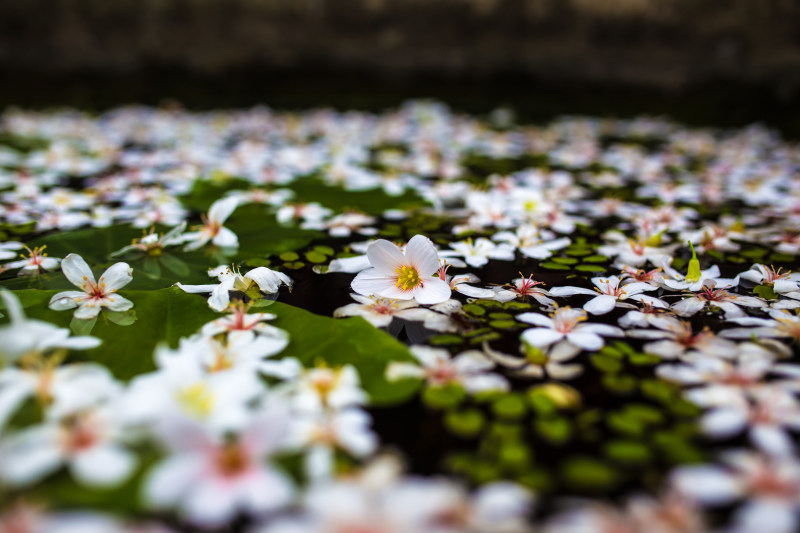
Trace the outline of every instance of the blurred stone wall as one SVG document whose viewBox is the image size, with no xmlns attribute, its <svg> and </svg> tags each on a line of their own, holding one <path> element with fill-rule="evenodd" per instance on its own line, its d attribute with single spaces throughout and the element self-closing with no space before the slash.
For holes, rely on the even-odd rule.
<svg viewBox="0 0 800 533">
<path fill-rule="evenodd" d="M 148 68 L 178 68 L 210 75 L 237 68 L 340 69 L 400 75 L 426 73 L 478 77 L 500 72 L 515 72 L 552 81 L 631 83 L 670 88 L 722 79 L 771 85 L 793 94 L 800 85 L 800 0 L 25 0 L 0 2 L 0 69 L 57 73 L 94 71 L 126 74 Z"/>
</svg>

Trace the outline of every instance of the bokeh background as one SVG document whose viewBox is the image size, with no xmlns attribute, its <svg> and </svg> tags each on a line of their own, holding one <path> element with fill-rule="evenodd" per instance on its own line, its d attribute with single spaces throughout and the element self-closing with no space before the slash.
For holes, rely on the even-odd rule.
<svg viewBox="0 0 800 533">
<path fill-rule="evenodd" d="M 411 97 L 434 96 L 471 112 L 509 104 L 525 119 L 543 119 L 562 113 L 622 115 L 665 112 L 690 123 L 732 125 L 761 121 L 780 128 L 789 136 L 800 138 L 800 0 L 29 0 L 0 2 L 0 107 L 70 105 L 93 110 L 130 102 L 157 104 L 174 101 L 196 108 L 245 106 L 262 103 L 284 107 L 331 105 L 339 107 L 381 108 Z"/>
</svg>

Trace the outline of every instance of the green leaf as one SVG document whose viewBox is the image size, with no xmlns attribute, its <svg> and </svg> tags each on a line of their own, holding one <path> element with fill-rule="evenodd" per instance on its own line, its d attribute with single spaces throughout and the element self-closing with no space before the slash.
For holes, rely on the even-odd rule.
<svg viewBox="0 0 800 533">
<path fill-rule="evenodd" d="M 774 290 L 774 288 L 768 285 L 757 285 L 753 290 L 754 293 L 763 298 L 770 300 L 777 299 L 778 295 Z"/>
</svg>

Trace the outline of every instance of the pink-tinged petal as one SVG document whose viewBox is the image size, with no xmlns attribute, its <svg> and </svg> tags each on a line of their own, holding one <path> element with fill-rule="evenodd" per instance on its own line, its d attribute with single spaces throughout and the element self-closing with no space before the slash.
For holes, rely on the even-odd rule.
<svg viewBox="0 0 800 533">
<path fill-rule="evenodd" d="M 422 283 L 413 289 L 413 297 L 419 304 L 426 305 L 431 305 L 441 303 L 450 299 L 451 293 L 450 286 L 442 280 L 437 278 L 422 279 Z"/>
<path fill-rule="evenodd" d="M 582 323 L 575 327 L 575 332 L 586 333 L 586 332 L 606 336 L 615 336 L 620 337 L 624 336 L 624 332 L 619 328 L 606 324 Z"/>
<path fill-rule="evenodd" d="M 798 530 L 798 520 L 796 507 L 781 499 L 761 498 L 754 498 L 743 503 L 734 513 L 734 521 L 737 526 L 731 530 L 736 533 L 758 532 L 781 533 L 792 533 Z"/>
<path fill-rule="evenodd" d="M 225 248 L 226 247 L 234 248 L 239 246 L 238 236 L 229 229 L 225 227 L 221 227 L 217 233 L 213 238 L 212 241 L 214 245 Z"/>
<path fill-rule="evenodd" d="M 734 475 L 719 467 L 702 465 L 677 468 L 671 476 L 672 485 L 685 496 L 702 504 L 711 505 L 724 505 L 732 502 L 737 499 L 743 494 L 744 488 L 741 483 Z"/>
<path fill-rule="evenodd" d="M 453 364 L 462 374 L 467 373 L 477 373 L 487 371 L 493 368 L 496 365 L 481 352 L 476 350 L 472 350 L 461 353 L 453 359 Z"/>
<path fill-rule="evenodd" d="M 703 433 L 715 438 L 726 438 L 731 437 L 739 433 L 746 427 L 747 421 L 747 412 L 737 409 L 721 408 L 719 409 L 713 409 L 703 416 L 700 423 Z"/>
<path fill-rule="evenodd" d="M 494 299 L 497 294 L 496 292 L 488 289 L 484 289 L 471 286 L 463 283 L 455 286 L 454 290 L 466 296 L 474 298 L 487 299 Z"/>
<path fill-rule="evenodd" d="M 406 258 L 397 246 L 387 240 L 381 239 L 371 243 L 367 249 L 367 256 L 371 265 L 379 272 L 384 275 L 389 274 L 394 275 L 397 268 L 403 266 L 406 262 Z"/>
<path fill-rule="evenodd" d="M 416 235 L 411 238 L 406 247 L 406 258 L 417 270 L 421 278 L 422 277 L 430 276 L 438 270 L 439 266 L 438 253 L 432 241 L 426 237 L 421 235 Z"/>
<path fill-rule="evenodd" d="M 70 282 L 74 285 L 82 289 L 86 287 L 88 282 L 93 284 L 95 281 L 94 275 L 85 260 L 77 254 L 71 253 L 64 258 L 61 263 L 62 271 Z"/>
<path fill-rule="evenodd" d="M 665 308 L 669 307 L 667 303 L 660 299 L 655 297 L 644 294 L 636 294 L 629 299 L 650 305 L 654 307 L 665 309 Z"/>
<path fill-rule="evenodd" d="M 15 435 L 5 442 L 6 446 L 2 447 L 2 455 L 0 455 L 0 478 L 4 480 L 7 485 L 19 486 L 28 485 L 37 481 L 57 470 L 62 463 L 62 455 L 58 449 L 51 440 L 54 436 L 49 433 L 49 428 L 34 428 L 23 433 Z"/>
<path fill-rule="evenodd" d="M 672 308 L 679 316 L 692 316 L 704 308 L 706 302 L 698 298 L 690 297 L 673 304 Z"/>
<path fill-rule="evenodd" d="M 546 328 L 531 328 L 522 332 L 521 339 L 526 343 L 536 347 L 543 347 L 548 346 L 563 339 L 564 338 L 564 334 L 555 330 Z"/>
<path fill-rule="evenodd" d="M 396 277 L 380 272 L 377 268 L 372 268 L 361 272 L 355 277 L 351 284 L 351 288 L 357 293 L 367 296 L 372 295 L 383 296 L 385 292 L 396 289 Z M 400 299 L 412 299 L 411 293 L 406 294 Z"/>
<path fill-rule="evenodd" d="M 644 282 L 635 282 L 623 286 L 626 295 L 631 296 L 642 292 L 655 290 L 659 288 Z"/>
<path fill-rule="evenodd" d="M 76 299 L 83 299 L 86 295 L 85 293 L 77 291 L 66 291 L 55 294 L 49 302 L 49 308 L 57 311 L 73 309 L 78 305 Z"/>
<path fill-rule="evenodd" d="M 237 498 L 239 493 L 237 485 L 230 482 L 223 484 L 223 480 L 215 478 L 209 478 L 192 485 L 182 505 L 182 510 L 189 521 L 200 526 L 216 529 L 229 521 L 236 515 L 238 504 Z"/>
<path fill-rule="evenodd" d="M 238 198 L 232 197 L 228 197 L 214 202 L 209 209 L 208 216 L 210 221 L 222 224 L 226 221 L 236 208 L 239 202 Z"/>
<path fill-rule="evenodd" d="M 597 292 L 589 289 L 579 287 L 569 286 L 562 287 L 554 287 L 548 291 L 551 296 L 560 297 L 565 297 L 575 295 L 588 295 L 593 296 L 597 295 Z"/>
<path fill-rule="evenodd" d="M 249 478 L 246 487 L 241 495 L 243 507 L 252 514 L 263 514 L 278 509 L 287 505 L 293 496 L 294 490 L 292 483 L 287 477 L 273 470 L 264 469 Z"/>
<path fill-rule="evenodd" d="M 543 314 L 539 313 L 529 312 L 525 312 L 520 314 L 516 316 L 516 319 L 523 322 L 547 328 L 553 327 L 553 320 L 549 317 Z"/>
<path fill-rule="evenodd" d="M 614 296 L 606 295 L 599 295 L 589 301 L 584 305 L 583 309 L 594 315 L 602 315 L 610 312 L 616 307 L 616 299 Z"/>
<path fill-rule="evenodd" d="M 685 352 L 686 348 L 679 343 L 672 340 L 664 340 L 656 342 L 649 343 L 644 346 L 645 353 L 650 353 L 666 359 L 673 359 L 677 358 Z"/>
<path fill-rule="evenodd" d="M 195 484 L 202 474 L 205 465 L 197 454 L 177 454 L 163 461 L 151 470 L 143 485 L 142 497 L 146 505 L 153 508 L 167 508 L 172 506 Z"/>
<path fill-rule="evenodd" d="M 75 477 L 84 484 L 95 487 L 107 487 L 119 485 L 130 476 L 136 464 L 136 460 L 132 454 L 120 446 L 116 445 L 97 445 L 77 455 L 72 461 L 71 470 Z"/>
<path fill-rule="evenodd" d="M 783 428 L 770 425 L 754 425 L 750 431 L 750 437 L 753 443 L 759 448 L 770 455 L 777 456 L 790 456 L 794 450 L 794 445 L 791 438 Z"/>
<path fill-rule="evenodd" d="M 471 376 L 464 379 L 462 384 L 467 391 L 473 394 L 488 391 L 507 391 L 511 388 L 509 382 L 502 376 L 495 374 L 485 374 L 481 375 Z"/>
<path fill-rule="evenodd" d="M 604 344 L 602 337 L 593 333 L 577 331 L 566 334 L 566 339 L 574 345 L 588 351 L 595 351 L 601 349 Z"/>
</svg>

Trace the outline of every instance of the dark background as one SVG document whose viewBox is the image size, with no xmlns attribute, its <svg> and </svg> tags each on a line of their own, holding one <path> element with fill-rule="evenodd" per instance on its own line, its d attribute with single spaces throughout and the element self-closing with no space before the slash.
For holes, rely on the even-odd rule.
<svg viewBox="0 0 800 533">
<path fill-rule="evenodd" d="M 265 103 L 283 108 L 322 105 L 375 109 L 395 104 L 409 97 L 434 96 L 468 111 L 486 111 L 503 104 L 514 106 L 523 119 L 542 120 L 561 113 L 616 114 L 667 113 L 694 124 L 737 125 L 759 120 L 780 128 L 789 136 L 800 138 L 800 0 L 23 0 L 0 0 L 0 107 L 70 105 L 94 110 L 131 102 L 158 104 L 171 99 L 193 108 L 236 107 Z"/>
</svg>

